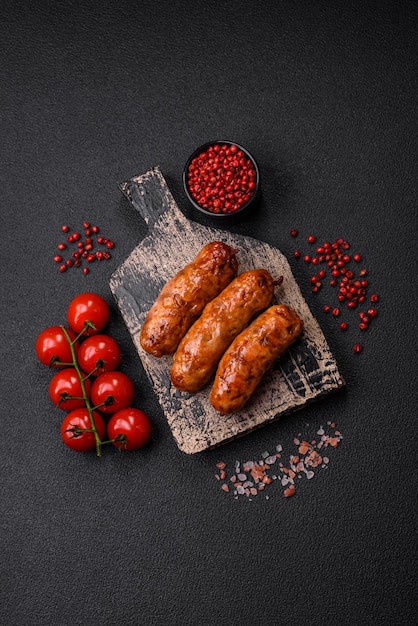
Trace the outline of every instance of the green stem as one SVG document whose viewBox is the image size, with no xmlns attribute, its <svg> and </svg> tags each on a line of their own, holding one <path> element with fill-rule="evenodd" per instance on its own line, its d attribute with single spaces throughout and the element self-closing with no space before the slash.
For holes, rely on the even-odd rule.
<svg viewBox="0 0 418 626">
<path fill-rule="evenodd" d="M 108 406 L 108 403 L 105 401 L 100 404 L 93 407 L 92 406 L 92 410 L 96 410 L 99 409 L 104 406 Z"/>
<path fill-rule="evenodd" d="M 100 358 L 97 362 L 96 367 L 90 372 L 84 376 L 84 380 L 86 380 L 93 376 L 103 367 L 104 363 Z"/>
<path fill-rule="evenodd" d="M 112 444 L 117 442 L 123 444 L 127 442 L 127 439 L 125 435 L 121 434 L 119 434 L 113 439 L 102 441 L 102 445 L 108 444 Z M 120 450 L 122 446 L 119 447 Z"/>
<path fill-rule="evenodd" d="M 60 367 L 60 368 L 65 367 L 71 367 L 75 364 L 72 362 L 69 363 L 63 362 L 58 359 L 53 358 L 50 363 L 51 366 Z"/>
<path fill-rule="evenodd" d="M 89 414 L 91 425 L 91 432 L 94 434 L 96 446 L 96 455 L 101 458 L 102 454 L 101 447 L 102 446 L 102 442 L 98 433 L 93 414 L 93 408 L 89 400 L 85 385 L 85 379 L 78 363 L 75 349 L 75 345 L 77 341 L 83 333 L 81 333 L 72 341 L 66 328 L 62 326 L 63 332 L 70 346 L 73 361 L 71 365 L 75 368 L 80 381 L 84 401 Z"/>
</svg>

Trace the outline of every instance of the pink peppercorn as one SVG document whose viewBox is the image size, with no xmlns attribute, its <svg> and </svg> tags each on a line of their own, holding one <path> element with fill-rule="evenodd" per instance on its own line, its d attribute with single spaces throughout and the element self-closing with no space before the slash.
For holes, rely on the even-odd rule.
<svg viewBox="0 0 418 626">
<path fill-rule="evenodd" d="M 209 212 L 218 214 L 227 213 L 233 213 L 241 208 L 254 196 L 257 186 L 257 173 L 255 163 L 236 144 L 215 144 L 209 146 L 196 155 L 191 161 L 186 172 L 186 188 L 192 199 L 201 207 Z"/>
</svg>

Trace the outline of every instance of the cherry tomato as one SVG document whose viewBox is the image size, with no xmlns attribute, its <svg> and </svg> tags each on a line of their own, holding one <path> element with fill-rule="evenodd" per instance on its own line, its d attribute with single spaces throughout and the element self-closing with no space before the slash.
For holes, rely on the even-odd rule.
<svg viewBox="0 0 418 626">
<path fill-rule="evenodd" d="M 147 415 L 139 409 L 131 408 L 126 408 L 120 410 L 111 417 L 108 424 L 108 436 L 110 440 L 117 439 L 113 445 L 122 450 L 126 450 L 130 451 L 139 449 L 145 446 L 150 439 L 152 430 L 151 423 Z"/>
<path fill-rule="evenodd" d="M 83 392 L 80 380 L 76 371 L 74 368 L 66 368 L 57 372 L 50 381 L 49 388 L 49 395 L 53 403 L 59 408 L 70 411 L 77 408 L 85 406 L 85 402 L 83 398 Z M 88 399 L 90 397 L 91 383 L 87 378 L 84 383 Z"/>
<path fill-rule="evenodd" d="M 36 340 L 35 349 L 38 358 L 40 362 L 47 366 L 56 367 L 65 367 L 72 363 L 72 355 L 70 345 L 61 326 L 53 326 L 45 329 L 39 334 Z M 66 329 L 72 342 L 76 337 L 71 329 Z M 75 344 L 75 349 L 77 353 L 78 345 Z"/>
<path fill-rule="evenodd" d="M 61 436 L 64 443 L 70 448 L 79 452 L 83 452 L 95 449 L 96 443 L 94 433 L 90 431 L 84 433 L 85 429 L 91 429 L 92 426 L 87 408 L 76 409 L 67 414 L 61 425 Z M 99 413 L 93 411 L 93 419 L 100 439 L 103 440 L 106 430 L 105 423 Z"/>
<path fill-rule="evenodd" d="M 78 351 L 78 362 L 83 371 L 89 374 L 95 370 L 95 374 L 98 375 L 107 371 L 114 371 L 118 366 L 121 359 L 121 351 L 117 342 L 111 337 L 107 335 L 100 334 L 85 338 Z"/>
<path fill-rule="evenodd" d="M 125 374 L 119 371 L 112 371 L 101 374 L 93 383 L 91 391 L 91 400 L 94 406 L 98 407 L 100 411 L 109 414 L 114 413 L 121 409 L 129 407 L 133 400 L 135 391 L 134 386 L 130 378 Z"/>
<path fill-rule="evenodd" d="M 93 335 L 99 333 L 106 325 L 108 321 L 110 312 L 108 304 L 100 295 L 93 293 L 82 293 L 74 298 L 70 303 L 67 310 L 67 317 L 68 323 L 73 330 L 78 334 L 86 329 L 85 335 Z M 89 326 L 85 327 L 87 321 L 94 326 Z"/>
</svg>

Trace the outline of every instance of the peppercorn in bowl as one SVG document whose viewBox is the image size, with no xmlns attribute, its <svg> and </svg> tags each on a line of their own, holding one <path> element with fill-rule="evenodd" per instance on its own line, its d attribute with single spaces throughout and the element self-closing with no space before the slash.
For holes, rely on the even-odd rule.
<svg viewBox="0 0 418 626">
<path fill-rule="evenodd" d="M 259 198 L 260 186 L 260 173 L 257 163 L 252 155 L 244 148 L 235 142 L 227 141 L 214 141 L 205 144 L 196 149 L 189 158 L 183 170 L 183 183 L 186 195 L 192 205 L 197 211 L 218 221 L 235 219 L 249 213 L 250 209 L 254 208 Z"/>
</svg>

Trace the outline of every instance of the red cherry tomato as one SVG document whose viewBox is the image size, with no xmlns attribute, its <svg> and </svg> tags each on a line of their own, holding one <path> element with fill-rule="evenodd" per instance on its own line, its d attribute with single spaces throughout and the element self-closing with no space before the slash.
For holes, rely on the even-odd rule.
<svg viewBox="0 0 418 626">
<path fill-rule="evenodd" d="M 100 296 L 94 293 L 82 293 L 74 298 L 70 303 L 67 310 L 67 319 L 70 326 L 77 334 L 81 333 L 85 328 L 85 335 L 93 335 L 99 333 L 106 325 L 108 321 L 110 312 L 107 302 Z M 85 327 L 87 321 L 94 326 L 92 327 L 89 325 Z"/>
<path fill-rule="evenodd" d="M 35 345 L 35 351 L 40 362 L 47 366 L 56 367 L 66 367 L 73 362 L 70 345 L 61 326 L 53 326 L 45 329 L 38 335 Z M 71 329 L 66 329 L 72 342 L 76 337 Z M 76 353 L 79 345 L 75 346 Z"/>
<path fill-rule="evenodd" d="M 85 406 L 85 402 L 83 398 L 83 392 L 79 376 L 74 368 L 66 368 L 57 372 L 50 381 L 49 388 L 49 395 L 53 403 L 59 408 L 70 411 L 77 408 Z M 88 399 L 90 397 L 91 383 L 87 378 L 84 383 Z"/>
<path fill-rule="evenodd" d="M 118 366 L 121 359 L 121 351 L 117 342 L 111 336 L 99 334 L 101 335 L 94 335 L 85 339 L 78 350 L 78 362 L 83 371 L 89 374 L 95 370 L 95 374 L 98 375 L 107 371 L 114 371 Z"/>
<path fill-rule="evenodd" d="M 112 371 L 101 374 L 93 383 L 91 391 L 91 400 L 94 406 L 106 414 L 112 414 L 123 408 L 129 407 L 133 400 L 135 391 L 134 386 L 130 378 L 125 374 L 119 371 Z"/>
<path fill-rule="evenodd" d="M 114 414 L 110 419 L 108 425 L 108 436 L 110 440 L 117 439 L 113 445 L 122 450 L 126 450 L 130 451 L 139 449 L 145 446 L 150 439 L 152 430 L 151 423 L 147 415 L 139 409 L 131 408 L 125 408 Z"/>
<path fill-rule="evenodd" d="M 91 429 L 92 427 L 87 407 L 76 409 L 67 414 L 62 423 L 61 428 L 61 436 L 64 443 L 70 448 L 79 452 L 83 452 L 95 449 L 96 443 L 94 433 L 90 430 L 83 432 L 87 429 Z M 106 430 L 105 423 L 99 413 L 93 411 L 93 419 L 100 439 L 103 440 Z"/>
</svg>

